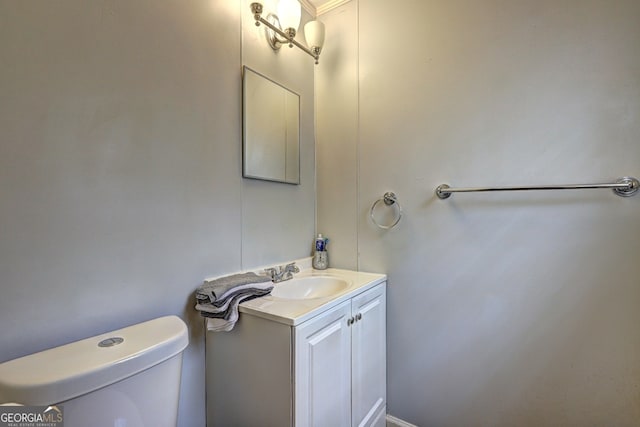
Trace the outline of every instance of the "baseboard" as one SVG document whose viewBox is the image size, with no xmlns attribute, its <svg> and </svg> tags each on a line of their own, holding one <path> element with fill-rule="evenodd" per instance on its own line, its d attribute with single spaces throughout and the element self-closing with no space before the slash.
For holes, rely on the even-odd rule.
<svg viewBox="0 0 640 427">
<path fill-rule="evenodd" d="M 387 413 L 386 419 L 386 423 L 387 427 L 418 427 L 415 425 L 407 422 L 397 418 L 388 414 Z"/>
</svg>

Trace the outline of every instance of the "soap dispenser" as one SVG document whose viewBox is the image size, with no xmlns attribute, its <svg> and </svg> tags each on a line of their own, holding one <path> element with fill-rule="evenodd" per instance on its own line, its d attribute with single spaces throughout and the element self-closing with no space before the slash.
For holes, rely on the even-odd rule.
<svg viewBox="0 0 640 427">
<path fill-rule="evenodd" d="M 328 268 L 328 255 L 327 248 L 328 239 L 323 237 L 322 234 L 318 234 L 317 238 L 315 240 L 315 249 L 313 258 L 312 263 L 313 268 L 319 270 L 323 270 Z"/>
</svg>

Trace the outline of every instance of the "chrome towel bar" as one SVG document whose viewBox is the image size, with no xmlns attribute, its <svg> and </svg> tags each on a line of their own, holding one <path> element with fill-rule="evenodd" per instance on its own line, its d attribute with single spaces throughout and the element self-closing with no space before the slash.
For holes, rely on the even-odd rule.
<svg viewBox="0 0 640 427">
<path fill-rule="evenodd" d="M 531 186 L 495 187 L 479 187 L 457 188 L 451 188 L 446 184 L 442 184 L 437 187 L 435 191 L 436 195 L 441 199 L 447 199 L 454 193 L 477 192 L 510 191 L 548 190 L 564 190 L 587 189 L 612 189 L 615 194 L 624 197 L 630 197 L 637 193 L 640 188 L 640 183 L 636 178 L 630 177 L 624 177 L 619 179 L 614 183 L 586 184 L 553 185 Z"/>
</svg>

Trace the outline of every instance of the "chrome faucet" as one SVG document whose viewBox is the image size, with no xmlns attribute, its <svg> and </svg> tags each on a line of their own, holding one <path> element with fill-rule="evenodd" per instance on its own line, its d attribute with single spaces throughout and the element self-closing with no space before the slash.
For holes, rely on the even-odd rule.
<svg viewBox="0 0 640 427">
<path fill-rule="evenodd" d="M 292 279 L 294 273 L 298 273 L 300 270 L 295 264 L 295 262 L 283 266 L 279 266 L 272 268 L 268 268 L 264 271 L 272 278 L 272 282 L 276 283 Z"/>
</svg>

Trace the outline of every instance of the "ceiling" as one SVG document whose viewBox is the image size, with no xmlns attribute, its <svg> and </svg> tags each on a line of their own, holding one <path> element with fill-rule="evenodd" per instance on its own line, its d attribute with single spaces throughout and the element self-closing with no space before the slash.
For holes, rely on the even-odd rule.
<svg viewBox="0 0 640 427">
<path fill-rule="evenodd" d="M 341 5 L 350 1 L 351 0 L 303 0 L 300 2 L 304 5 L 305 3 L 310 4 L 314 7 L 317 12 L 317 15 L 320 15 L 329 11 Z"/>
</svg>

